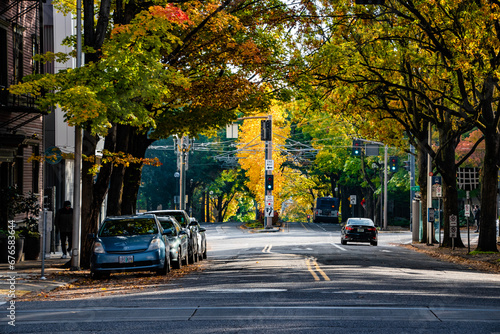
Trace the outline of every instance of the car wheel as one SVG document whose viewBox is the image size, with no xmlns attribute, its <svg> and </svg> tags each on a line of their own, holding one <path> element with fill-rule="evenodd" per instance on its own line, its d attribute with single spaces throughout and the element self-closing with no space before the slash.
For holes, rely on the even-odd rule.
<svg viewBox="0 0 500 334">
<path fill-rule="evenodd" d="M 369 243 L 373 246 L 377 246 L 378 242 L 377 241 L 373 241 Z"/>
<path fill-rule="evenodd" d="M 207 250 L 206 245 L 202 256 L 204 258 L 202 259 L 207 259 Z"/>
<path fill-rule="evenodd" d="M 183 265 L 188 265 L 188 253 L 186 253 L 186 254 L 182 259 L 182 261 L 181 261 Z"/>
<path fill-rule="evenodd" d="M 341 240 L 341 244 L 343 245 L 347 245 L 347 241 L 345 240 Z"/>
<path fill-rule="evenodd" d="M 196 253 L 195 255 L 194 249 L 191 249 L 191 253 L 188 252 L 188 260 L 189 264 L 193 264 L 195 263 L 195 259 Z"/>
<path fill-rule="evenodd" d="M 175 269 L 181 269 L 183 260 L 182 259 L 182 253 L 180 247 L 178 250 L 178 257 L 176 261 L 173 261 L 172 267 Z"/>
<path fill-rule="evenodd" d="M 166 256 L 163 268 L 157 270 L 156 273 L 158 275 L 167 275 L 170 270 L 170 263 L 169 254 L 166 254 Z"/>
</svg>

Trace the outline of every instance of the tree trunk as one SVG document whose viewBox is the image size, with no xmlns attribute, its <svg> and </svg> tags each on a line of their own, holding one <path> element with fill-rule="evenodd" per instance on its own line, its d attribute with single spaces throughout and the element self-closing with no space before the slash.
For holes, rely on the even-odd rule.
<svg viewBox="0 0 500 334">
<path fill-rule="evenodd" d="M 87 237 L 89 234 L 97 232 L 99 226 L 100 210 L 108 190 L 109 182 L 111 176 L 113 165 L 108 163 L 103 165 L 100 169 L 96 182 L 94 184 L 94 175 L 89 172 L 93 166 L 92 163 L 84 161 L 82 164 L 82 186 L 81 221 L 81 243 L 80 266 L 87 269 L 90 265 L 90 257 L 92 248 L 93 240 Z M 91 155 L 95 154 L 97 139 L 86 134 L 83 141 L 83 154 L 87 155 Z M 106 138 L 104 148 L 109 151 L 113 152 L 116 144 L 116 127 L 113 127 Z"/>
<path fill-rule="evenodd" d="M 481 251 L 498 251 L 496 240 L 496 230 L 497 208 L 496 204 L 498 185 L 497 181 L 499 168 L 499 151 L 500 142 L 499 135 L 495 133 L 485 134 L 485 153 L 483 166 L 481 176 L 481 211 L 478 246 L 476 250 Z"/>
<path fill-rule="evenodd" d="M 443 202 L 443 229 L 444 233 L 442 245 L 444 247 L 452 247 L 452 245 L 460 248 L 465 247 L 460 236 L 460 229 L 457 228 L 457 238 L 451 238 L 449 234 L 450 229 L 449 218 L 452 215 L 456 216 L 458 224 L 458 192 L 456 178 L 455 150 L 456 146 L 456 140 L 451 137 L 455 136 L 452 132 L 452 122 L 448 122 L 440 126 L 439 135 L 439 140 L 441 144 L 439 155 L 437 160 L 442 178 Z M 453 244 L 452 239 L 455 239 Z"/>
<path fill-rule="evenodd" d="M 141 179 L 142 163 L 132 163 L 126 168 L 122 184 L 123 190 L 121 210 L 121 214 L 135 214 L 136 210 L 137 196 L 139 191 Z M 138 133 L 136 128 L 130 128 L 128 151 L 134 158 L 144 158 L 148 147 L 154 141 L 148 138 L 147 133 Z"/>
<path fill-rule="evenodd" d="M 123 185 L 123 181 L 126 167 L 123 163 L 113 167 L 110 183 L 110 188 L 108 193 L 107 210 L 107 214 L 111 216 L 117 216 L 122 214 L 121 208 L 122 204 Z M 117 135 L 116 152 L 128 152 L 129 138 L 130 130 L 130 126 L 124 125 L 117 125 Z"/>
</svg>

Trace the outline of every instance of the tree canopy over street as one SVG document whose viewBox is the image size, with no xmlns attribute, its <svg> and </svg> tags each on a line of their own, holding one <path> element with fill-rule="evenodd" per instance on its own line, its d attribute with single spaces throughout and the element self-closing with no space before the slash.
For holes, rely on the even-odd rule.
<svg viewBox="0 0 500 334">
<path fill-rule="evenodd" d="M 273 114 L 273 124 L 276 206 L 296 218 L 311 213 L 316 198 L 323 196 L 342 197 L 344 204 L 351 193 L 367 200 L 368 205 L 356 214 L 374 217 L 380 212 L 382 162 L 380 156 L 351 156 L 351 139 L 359 137 L 391 147 L 391 154 L 405 159 L 410 143 L 416 147 L 418 183 L 426 204 L 427 156 L 432 159 L 433 171 L 443 177 L 443 198 L 444 246 L 452 247 L 448 232 L 450 215 L 459 215 L 459 193 L 456 176 L 458 166 L 481 167 L 481 199 L 482 219 L 478 250 L 496 252 L 497 183 L 500 160 L 500 137 L 498 91 L 500 44 L 499 3 L 493 0 L 473 1 L 386 0 L 384 5 L 357 5 L 349 0 L 245 1 L 161 1 L 83 0 L 85 66 L 52 74 L 29 76 L 23 83 L 11 88 L 11 92 L 37 94 L 43 110 L 58 105 L 64 110 L 68 124 L 85 129 L 84 154 L 94 156 L 99 134 L 105 138 L 105 149 L 112 153 L 123 152 L 137 158 L 145 158 L 148 146 L 156 140 L 164 140 L 175 134 L 196 137 L 220 138 L 218 131 L 243 116 Z M 221 220 L 238 214 L 237 203 L 262 202 L 264 168 L 260 137 L 260 121 L 244 121 L 240 130 L 239 168 L 232 170 L 212 169 L 209 178 L 194 180 L 191 194 L 212 191 Z M 82 221 L 82 236 L 97 230 L 99 208 L 107 194 L 110 214 L 135 213 L 144 160 L 128 161 L 121 163 L 84 163 Z M 397 192 L 408 191 L 408 175 L 401 169 L 391 177 L 389 187 Z M 66 60 L 69 55 L 43 55 L 45 61 Z M 170 200 L 151 199 L 148 205 L 167 205 Z M 72 2 L 60 1 L 54 3 L 73 11 Z M 83 254 L 89 254 L 90 241 L 85 241 Z M 100 170 L 96 180 L 90 172 Z M 459 234 L 454 244 L 461 246 Z M 346 217 L 350 210 L 343 206 Z"/>
</svg>

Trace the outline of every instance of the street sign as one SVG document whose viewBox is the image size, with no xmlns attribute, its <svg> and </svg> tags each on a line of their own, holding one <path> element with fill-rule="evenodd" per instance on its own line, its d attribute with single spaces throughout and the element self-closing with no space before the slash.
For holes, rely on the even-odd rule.
<svg viewBox="0 0 500 334">
<path fill-rule="evenodd" d="M 451 226 L 455 226 L 456 228 L 457 224 L 457 216 L 455 215 L 450 215 L 449 220 L 450 227 Z"/>
<path fill-rule="evenodd" d="M 435 187 L 436 191 L 436 197 L 440 198 L 441 196 L 442 198 L 442 186 L 439 185 Z"/>
<path fill-rule="evenodd" d="M 274 160 L 265 160 L 265 168 L 266 172 L 267 170 L 271 171 L 274 170 Z"/>
<path fill-rule="evenodd" d="M 265 211 L 264 209 L 265 213 L 265 217 L 274 217 L 274 211 L 273 206 L 266 206 Z"/>
<path fill-rule="evenodd" d="M 420 186 L 412 186 L 411 189 L 411 191 L 420 191 Z"/>
<path fill-rule="evenodd" d="M 274 201 L 274 196 L 270 195 L 266 195 L 265 198 L 265 205 L 266 209 L 268 207 L 273 207 Z"/>
<path fill-rule="evenodd" d="M 450 237 L 451 238 L 456 238 L 457 236 L 457 231 L 458 227 L 457 216 L 455 215 L 450 215 L 449 219 L 450 231 L 449 229 Z"/>
<path fill-rule="evenodd" d="M 450 226 L 450 238 L 456 238 L 457 236 L 457 227 L 455 226 Z"/>
<path fill-rule="evenodd" d="M 440 176 L 432 176 L 432 185 L 438 184 L 441 185 L 442 183 L 442 177 Z"/>
<path fill-rule="evenodd" d="M 356 195 L 351 195 L 350 198 L 350 204 L 355 205 L 356 203 Z"/>
<path fill-rule="evenodd" d="M 433 208 L 428 208 L 428 221 L 430 222 L 434 222 L 435 220 L 435 209 Z"/>
<path fill-rule="evenodd" d="M 470 204 L 465 204 L 464 213 L 465 217 L 470 217 Z"/>
</svg>

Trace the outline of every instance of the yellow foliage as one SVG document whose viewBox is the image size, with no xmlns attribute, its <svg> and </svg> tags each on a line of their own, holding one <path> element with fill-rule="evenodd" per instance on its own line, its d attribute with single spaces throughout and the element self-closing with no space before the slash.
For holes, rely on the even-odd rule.
<svg viewBox="0 0 500 334">
<path fill-rule="evenodd" d="M 261 119 L 249 119 L 244 121 L 239 133 L 240 143 L 238 146 L 239 151 L 237 155 L 239 159 L 241 167 L 245 171 L 248 178 L 246 185 L 259 203 L 264 203 L 265 190 L 264 189 L 265 163 L 265 142 L 261 140 Z M 285 114 L 286 104 L 275 102 L 271 107 L 267 114 L 259 114 L 259 116 L 272 115 L 272 157 L 274 161 L 274 188 L 273 192 L 274 200 L 274 210 L 279 211 L 283 200 L 280 195 L 285 184 L 286 180 L 283 171 L 282 165 L 286 160 L 285 156 L 280 153 L 290 132 L 289 125 L 284 117 Z"/>
</svg>

